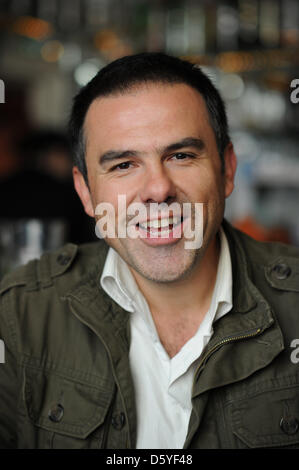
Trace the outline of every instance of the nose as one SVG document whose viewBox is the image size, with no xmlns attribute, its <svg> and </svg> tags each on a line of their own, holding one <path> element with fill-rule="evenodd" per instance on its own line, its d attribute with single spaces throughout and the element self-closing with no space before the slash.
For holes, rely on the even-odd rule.
<svg viewBox="0 0 299 470">
<path fill-rule="evenodd" d="M 149 203 L 153 202 L 158 203 L 166 202 L 168 203 L 175 199 L 176 194 L 176 190 L 175 185 L 163 164 L 160 163 L 147 169 L 145 177 L 140 194 L 141 201 L 144 203 Z"/>
</svg>

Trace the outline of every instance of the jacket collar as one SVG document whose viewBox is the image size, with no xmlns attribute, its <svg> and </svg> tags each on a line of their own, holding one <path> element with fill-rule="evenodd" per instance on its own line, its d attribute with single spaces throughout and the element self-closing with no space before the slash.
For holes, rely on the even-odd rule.
<svg viewBox="0 0 299 470">
<path fill-rule="evenodd" d="M 284 349 L 282 333 L 269 304 L 252 280 L 251 275 L 250 258 L 246 256 L 242 243 L 242 236 L 224 220 L 224 229 L 226 233 L 230 248 L 233 267 L 233 306 L 232 311 L 214 324 L 214 334 L 200 358 L 194 383 L 193 392 L 194 397 L 208 390 L 244 379 L 256 371 L 266 366 Z"/>
</svg>

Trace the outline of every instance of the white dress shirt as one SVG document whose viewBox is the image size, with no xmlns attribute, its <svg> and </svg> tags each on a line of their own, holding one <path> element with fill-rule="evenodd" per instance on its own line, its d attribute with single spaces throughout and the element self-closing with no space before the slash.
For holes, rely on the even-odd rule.
<svg viewBox="0 0 299 470">
<path fill-rule="evenodd" d="M 137 448 L 144 449 L 179 449 L 183 447 L 187 433 L 192 406 L 191 401 L 191 394 L 194 374 L 199 357 L 213 333 L 213 322 L 230 311 L 232 307 L 232 273 L 230 253 L 226 237 L 221 227 L 220 232 L 220 256 L 218 265 L 216 281 L 210 307 L 196 333 L 181 349 L 174 357 L 170 359 L 159 339 L 147 302 L 138 287 L 127 265 L 114 249 L 109 249 L 101 278 L 102 287 L 121 307 L 130 312 L 131 338 L 129 357 L 134 385 L 137 411 Z"/>
</svg>

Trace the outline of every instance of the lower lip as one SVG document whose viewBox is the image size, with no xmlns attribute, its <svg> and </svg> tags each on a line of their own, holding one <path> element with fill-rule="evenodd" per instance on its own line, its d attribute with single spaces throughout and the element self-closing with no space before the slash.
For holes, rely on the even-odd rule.
<svg viewBox="0 0 299 470">
<path fill-rule="evenodd" d="M 167 245 L 173 244 L 177 242 L 181 239 L 183 235 L 183 231 L 185 220 L 180 223 L 167 233 L 167 237 L 165 233 L 163 236 L 163 231 L 157 232 L 150 232 L 141 228 L 139 225 L 138 230 L 141 236 L 140 237 L 141 240 L 148 245 L 154 246 Z"/>
</svg>

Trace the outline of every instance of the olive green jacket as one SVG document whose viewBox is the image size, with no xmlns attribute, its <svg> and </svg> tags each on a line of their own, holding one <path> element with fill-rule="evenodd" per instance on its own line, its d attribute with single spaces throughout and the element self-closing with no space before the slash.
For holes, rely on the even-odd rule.
<svg viewBox="0 0 299 470">
<path fill-rule="evenodd" d="M 33 261 L 5 277 L 0 288 L 0 336 L 5 344 L 5 363 L 0 364 L 0 448 L 134 448 L 136 441 L 136 415 L 134 392 L 129 363 L 129 349 L 130 341 L 129 314 L 114 302 L 100 287 L 100 278 L 107 251 L 104 241 L 79 247 L 71 244 L 56 252 L 43 255 L 40 261 Z M 257 242 L 235 230 L 224 221 L 225 230 L 229 242 L 233 266 L 233 310 L 214 324 L 214 334 L 203 353 L 195 374 L 192 392 L 193 407 L 184 448 L 299 447 L 299 367 L 296 349 L 299 345 L 299 249 L 284 245 Z"/>
</svg>

